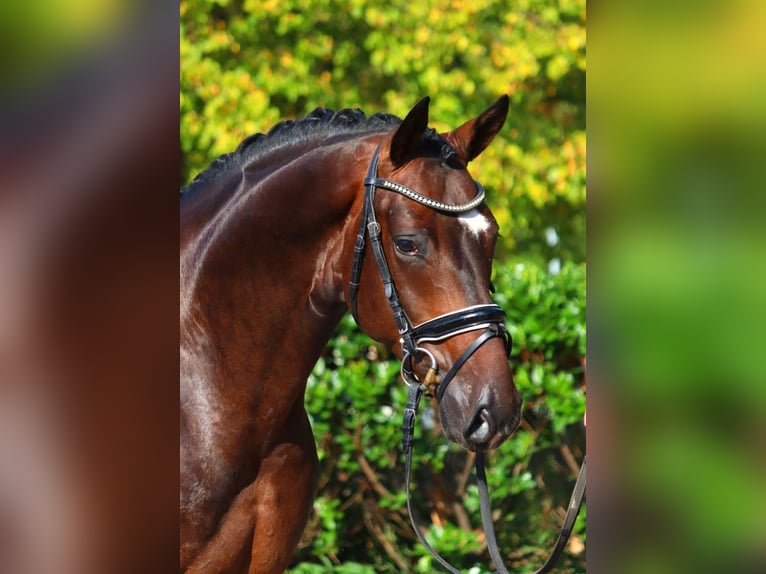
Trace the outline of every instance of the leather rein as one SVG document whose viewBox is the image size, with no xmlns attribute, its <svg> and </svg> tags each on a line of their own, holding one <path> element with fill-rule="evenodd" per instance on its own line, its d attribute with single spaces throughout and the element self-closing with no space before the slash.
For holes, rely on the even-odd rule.
<svg viewBox="0 0 766 574">
<path fill-rule="evenodd" d="M 415 326 L 410 321 L 399 298 L 382 245 L 381 228 L 375 217 L 374 202 L 376 187 L 399 193 L 416 202 L 443 213 L 463 213 L 474 209 L 483 203 L 485 194 L 481 185 L 476 181 L 477 195 L 467 203 L 459 205 L 442 203 L 427 197 L 401 184 L 377 177 L 380 144 L 372 157 L 364 183 L 365 191 L 360 227 L 355 243 L 349 294 L 352 314 L 359 325 L 357 301 L 367 236 L 383 283 L 386 295 L 399 331 L 403 351 L 401 375 L 409 390 L 402 425 L 402 444 L 405 457 L 405 488 L 409 517 L 417 537 L 428 551 L 451 574 L 462 574 L 432 548 L 417 525 L 412 510 L 410 488 L 415 417 L 422 395 L 432 396 L 440 401 L 448 385 L 463 365 L 484 343 L 496 337 L 503 339 L 507 356 L 510 357 L 512 342 L 510 334 L 505 326 L 506 314 L 500 306 L 493 304 L 474 305 L 442 315 Z M 498 548 L 492 520 L 483 453 L 477 451 L 475 459 L 476 474 L 480 499 L 480 511 L 489 553 L 497 569 L 495 574 L 508 574 Z M 550 571 L 558 559 L 566 544 L 579 511 L 585 491 L 586 472 L 583 460 L 565 518 L 553 551 L 547 561 L 533 574 L 542 574 Z M 438 365 L 432 353 L 420 345 L 424 343 L 440 342 L 454 336 L 473 331 L 482 331 L 440 380 L 438 376 Z M 413 361 L 417 355 L 428 357 L 431 364 L 422 382 L 415 374 Z"/>
</svg>

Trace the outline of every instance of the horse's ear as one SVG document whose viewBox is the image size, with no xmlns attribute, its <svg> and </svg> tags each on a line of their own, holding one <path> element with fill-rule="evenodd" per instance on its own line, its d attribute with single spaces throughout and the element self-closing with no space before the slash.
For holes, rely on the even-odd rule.
<svg viewBox="0 0 766 574">
<path fill-rule="evenodd" d="M 406 162 L 410 154 L 418 144 L 427 127 L 428 121 L 428 111 L 430 99 L 427 95 L 417 103 L 407 115 L 397 129 L 392 139 L 390 147 L 390 158 L 395 167 L 399 167 Z"/>
<path fill-rule="evenodd" d="M 503 126 L 509 110 L 509 99 L 508 95 L 503 95 L 491 106 L 476 118 L 468 121 L 459 127 L 444 136 L 455 148 L 461 160 L 466 164 L 479 155 L 491 142 Z"/>
</svg>

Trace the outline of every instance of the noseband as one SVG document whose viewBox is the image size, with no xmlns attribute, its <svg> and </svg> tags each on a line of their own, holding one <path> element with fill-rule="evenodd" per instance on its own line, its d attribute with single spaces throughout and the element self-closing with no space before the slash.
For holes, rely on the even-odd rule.
<svg viewBox="0 0 766 574">
<path fill-rule="evenodd" d="M 448 385 L 468 359 L 485 343 L 495 337 L 502 338 L 506 353 L 509 358 L 513 342 L 505 325 L 506 313 L 500 306 L 493 304 L 478 304 L 441 315 L 414 326 L 409 319 L 399 298 L 382 245 L 381 228 L 375 217 L 374 200 L 376 187 L 395 192 L 441 213 L 454 214 L 468 212 L 483 203 L 485 195 L 483 187 L 476 181 L 477 195 L 466 204 L 449 204 L 431 199 L 397 182 L 377 177 L 380 144 L 374 152 L 364 183 L 365 191 L 360 227 L 355 243 L 349 294 L 352 314 L 358 325 L 358 295 L 366 243 L 365 236 L 369 234 L 369 240 L 399 334 L 402 353 L 401 376 L 410 389 L 404 415 L 402 444 L 405 455 L 405 485 L 408 511 L 413 528 L 420 541 L 435 559 L 452 574 L 461 574 L 431 547 L 416 524 L 411 506 L 410 487 L 411 463 L 415 418 L 420 400 L 424 394 L 433 396 L 440 402 Z M 482 522 L 490 555 L 497 569 L 496 574 L 508 574 L 498 549 L 492 521 L 488 490 L 485 473 L 483 453 L 477 452 L 475 461 Z M 455 336 L 475 331 L 483 331 L 454 363 L 446 374 L 439 379 L 437 362 L 432 353 L 420 345 L 427 343 L 439 343 Z M 579 510 L 585 490 L 585 462 L 583 462 L 555 548 L 547 561 L 535 574 L 549 572 L 563 550 Z M 413 362 L 418 356 L 430 358 L 431 365 L 422 381 L 415 375 Z"/>
</svg>

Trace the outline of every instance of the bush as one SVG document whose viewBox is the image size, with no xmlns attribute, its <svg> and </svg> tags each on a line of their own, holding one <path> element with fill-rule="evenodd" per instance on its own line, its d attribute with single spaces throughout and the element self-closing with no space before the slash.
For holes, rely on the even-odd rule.
<svg viewBox="0 0 766 574">
<path fill-rule="evenodd" d="M 314 512 L 293 565 L 292 574 L 432 572 L 438 568 L 412 532 L 406 510 L 400 428 L 406 389 L 399 379 L 399 362 L 358 330 L 352 318 L 345 316 L 309 379 L 306 400 L 318 445 L 322 475 Z M 518 572 L 532 572 L 542 563 L 555 540 L 585 448 L 585 434 L 581 422 L 584 411 L 585 303 L 585 267 L 566 263 L 558 275 L 550 275 L 534 265 L 508 264 L 495 266 L 496 302 L 506 309 L 514 344 L 511 360 L 519 391 L 525 399 L 522 425 L 512 438 L 490 455 L 487 470 L 499 544 L 508 565 Z M 413 465 L 413 501 L 418 514 L 429 527 L 427 536 L 439 553 L 463 571 L 486 572 L 489 564 L 479 520 L 477 490 L 472 469 L 473 456 L 445 440 L 433 411 L 424 400 L 418 417 Z M 584 571 L 584 553 L 563 556 L 561 571 Z M 574 530 L 572 548 L 580 551 L 585 537 L 584 508 Z"/>
<path fill-rule="evenodd" d="M 500 256 L 522 253 L 541 262 L 553 256 L 545 240 L 545 228 L 555 226 L 561 241 L 556 250 L 562 258 L 585 261 L 586 108 L 586 0 L 472 2 L 333 0 L 180 0 L 180 126 L 182 161 L 180 178 L 182 187 L 219 155 L 232 151 L 242 139 L 256 132 L 266 132 L 280 120 L 302 117 L 319 105 L 334 109 L 359 107 L 369 114 L 382 110 L 403 117 L 422 96 L 431 95 L 431 125 L 440 131 L 454 128 L 482 111 L 504 93 L 511 95 L 511 110 L 503 132 L 472 166 L 472 174 L 484 184 L 492 198 L 493 211 L 505 233 L 497 245 Z"/>
</svg>

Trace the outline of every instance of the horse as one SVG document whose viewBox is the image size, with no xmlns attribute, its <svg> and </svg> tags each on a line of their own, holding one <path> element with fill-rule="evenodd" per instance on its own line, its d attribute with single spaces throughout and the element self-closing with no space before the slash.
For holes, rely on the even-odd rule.
<svg viewBox="0 0 766 574">
<path fill-rule="evenodd" d="M 429 97 L 421 99 L 402 120 L 392 114 L 318 108 L 300 120 L 279 122 L 270 132 L 247 137 L 234 152 L 220 157 L 180 194 L 180 568 L 185 573 L 239 572 L 275 574 L 286 570 L 308 520 L 319 479 L 316 446 L 303 400 L 308 376 L 344 313 L 351 311 L 363 332 L 390 348 L 401 361 L 404 380 L 425 385 L 436 396 L 444 434 L 449 440 L 478 453 L 498 447 L 519 425 L 521 403 L 508 362 L 509 342 L 502 309 L 490 302 L 490 274 L 499 227 L 485 202 L 484 191 L 466 168 L 493 140 L 507 119 L 509 100 L 505 95 L 479 115 L 446 133 L 428 127 Z"/>
</svg>

